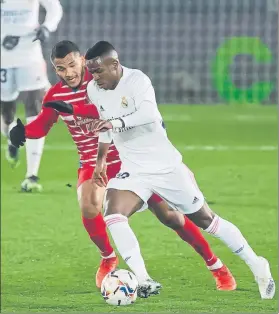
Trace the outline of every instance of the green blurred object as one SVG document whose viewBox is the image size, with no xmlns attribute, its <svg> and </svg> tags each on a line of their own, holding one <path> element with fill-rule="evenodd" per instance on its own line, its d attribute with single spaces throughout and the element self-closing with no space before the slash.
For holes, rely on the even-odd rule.
<svg viewBox="0 0 279 314">
<path fill-rule="evenodd" d="M 258 37 L 249 37 L 233 37 L 224 41 L 217 50 L 215 59 L 212 64 L 212 74 L 214 85 L 221 97 L 228 102 L 239 103 L 260 103 L 269 97 L 275 85 L 273 81 L 259 82 L 255 82 L 250 86 L 245 88 L 243 85 L 241 88 L 235 86 L 231 76 L 231 67 L 235 60 L 235 57 L 239 55 L 251 55 L 256 63 L 270 63 L 273 57 L 272 52 Z"/>
</svg>

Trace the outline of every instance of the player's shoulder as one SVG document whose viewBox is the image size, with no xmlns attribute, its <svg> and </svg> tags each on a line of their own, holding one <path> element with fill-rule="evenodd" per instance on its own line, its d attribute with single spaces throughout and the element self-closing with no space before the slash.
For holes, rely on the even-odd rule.
<svg viewBox="0 0 279 314">
<path fill-rule="evenodd" d="M 62 82 L 59 82 L 55 84 L 48 89 L 44 97 L 43 102 L 43 103 L 54 100 L 54 98 L 53 100 L 55 94 L 59 92 L 63 86 Z"/>
<path fill-rule="evenodd" d="M 100 90 L 97 85 L 95 81 L 92 79 L 87 85 L 86 91 L 87 93 L 87 97 L 89 98 L 90 102 L 95 104 L 96 100 L 96 97 L 99 90 L 100 92 Z"/>
<path fill-rule="evenodd" d="M 89 90 L 96 89 L 96 85 L 94 80 L 93 79 L 89 81 L 87 85 L 87 90 Z"/>
<path fill-rule="evenodd" d="M 151 84 L 151 81 L 149 77 L 145 73 L 138 69 L 134 69 L 126 68 L 124 66 L 124 73 L 126 70 L 127 75 L 126 76 L 126 82 L 129 84 L 136 86 L 147 85 Z"/>
</svg>

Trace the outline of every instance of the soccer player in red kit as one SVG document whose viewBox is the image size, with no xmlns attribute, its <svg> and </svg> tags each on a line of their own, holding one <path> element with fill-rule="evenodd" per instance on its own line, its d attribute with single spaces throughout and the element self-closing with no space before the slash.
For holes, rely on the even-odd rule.
<svg viewBox="0 0 279 314">
<path fill-rule="evenodd" d="M 78 199 L 81 210 L 83 224 L 91 239 L 99 249 L 102 258 L 101 263 L 96 275 L 96 285 L 100 288 L 102 280 L 106 274 L 117 267 L 118 260 L 108 238 L 105 224 L 101 212 L 105 189 L 92 182 L 92 177 L 97 158 L 98 144 L 98 139 L 92 132 L 95 119 L 82 116 L 82 108 L 86 108 L 85 113 L 90 107 L 91 117 L 99 117 L 97 110 L 93 105 L 87 106 L 86 86 L 93 77 L 85 68 L 85 62 L 77 45 L 69 41 L 61 41 L 52 48 L 51 60 L 61 81 L 54 85 L 47 93 L 43 101 L 43 108 L 39 116 L 32 122 L 24 126 L 18 118 L 17 125 L 10 131 L 10 138 L 13 145 L 17 147 L 24 145 L 26 138 L 38 138 L 46 136 L 50 129 L 60 116 L 66 124 L 80 155 L 80 166 L 78 170 L 78 182 L 77 186 Z M 212 273 L 218 290 L 234 290 L 236 286 L 235 280 L 228 269 L 212 251 L 198 228 L 185 216 L 176 211 L 172 211 L 167 204 L 158 195 L 153 195 L 148 203 L 150 209 L 162 223 L 171 228 L 186 242 L 190 244 L 204 259 L 208 268 Z M 112 143 L 107 158 L 107 179 L 114 178 L 120 169 L 121 164 L 116 147 Z"/>
</svg>

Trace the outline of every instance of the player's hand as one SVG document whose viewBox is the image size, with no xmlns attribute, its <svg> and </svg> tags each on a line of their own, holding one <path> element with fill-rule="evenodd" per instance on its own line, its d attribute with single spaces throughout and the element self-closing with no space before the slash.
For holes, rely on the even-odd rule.
<svg viewBox="0 0 279 314">
<path fill-rule="evenodd" d="M 18 148 L 20 147 L 18 146 L 24 146 L 24 144 L 26 141 L 25 128 L 21 120 L 18 117 L 17 121 L 17 125 L 11 129 L 10 134 L 9 132 L 9 137 L 12 144 L 13 145 Z"/>
<path fill-rule="evenodd" d="M 108 130 L 113 128 L 112 123 L 109 121 L 96 119 L 94 122 L 93 128 L 92 128 L 95 134 L 97 135 L 101 132 L 105 132 L 108 131 Z"/>
<path fill-rule="evenodd" d="M 61 101 L 51 101 L 46 103 L 42 105 L 45 107 L 49 107 L 54 109 L 58 111 L 59 112 L 71 114 L 73 114 L 73 106 L 72 104 Z"/>
<path fill-rule="evenodd" d="M 108 183 L 108 179 L 106 174 L 107 166 L 105 161 L 101 160 L 102 161 L 97 161 L 97 163 L 93 173 L 92 181 L 98 185 L 98 186 L 102 187 L 106 187 L 107 183 Z"/>
<path fill-rule="evenodd" d="M 7 50 L 11 50 L 13 49 L 18 45 L 20 37 L 18 36 L 6 36 L 3 41 L 3 47 Z"/>
<path fill-rule="evenodd" d="M 35 30 L 36 34 L 34 40 L 33 38 L 33 42 L 37 40 L 40 40 L 42 43 L 48 40 L 50 35 L 50 31 L 45 26 L 41 25 L 36 29 Z"/>
</svg>

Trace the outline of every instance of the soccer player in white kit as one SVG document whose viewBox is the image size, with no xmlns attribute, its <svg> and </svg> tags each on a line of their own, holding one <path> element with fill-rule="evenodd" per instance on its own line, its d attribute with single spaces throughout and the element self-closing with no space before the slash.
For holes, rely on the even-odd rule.
<svg viewBox="0 0 279 314">
<path fill-rule="evenodd" d="M 42 53 L 41 42 L 43 42 L 49 37 L 49 33 L 55 31 L 62 17 L 63 12 L 59 0 L 3 0 L 1 3 L 1 121 L 1 133 L 8 138 L 9 131 L 15 126 L 16 102 L 20 92 L 26 92 L 25 109 L 26 119 L 28 123 L 34 120 L 40 111 L 41 107 L 42 99 L 46 90 L 50 85 L 47 75 L 46 68 L 46 64 Z M 22 191 L 32 191 L 36 190 L 40 191 L 42 188 L 38 181 L 38 173 L 44 145 L 44 138 L 33 140 L 27 140 L 26 145 L 26 150 L 27 170 L 25 179 L 21 185 Z M 6 154 L 7 159 L 13 167 L 17 166 L 19 162 L 18 149 L 12 145 L 8 139 L 8 146 Z M 39 6 L 42 5 L 46 11 L 46 16 L 43 24 L 39 25 Z"/>
<path fill-rule="evenodd" d="M 220 217 L 210 209 L 197 185 L 192 172 L 183 164 L 181 155 L 171 143 L 168 138 L 164 128 L 162 118 L 157 106 L 154 89 L 150 80 L 144 73 L 139 70 L 126 68 L 120 64 L 117 53 L 111 43 L 100 41 L 88 50 L 85 57 L 88 70 L 93 74 L 94 79 L 88 85 L 87 90 L 89 99 L 98 109 L 103 120 L 96 121 L 93 127 L 99 135 L 99 147 L 96 167 L 93 178 L 100 186 L 104 185 L 106 180 L 105 169 L 106 154 L 112 139 L 118 151 L 122 164 L 120 172 L 116 177 L 108 182 L 105 200 L 104 199 L 105 220 L 117 248 L 122 257 L 137 277 L 139 281 L 139 291 L 147 297 L 152 294 L 156 294 L 161 287 L 158 283 L 151 279 L 145 267 L 144 261 L 141 255 L 138 242 L 128 222 L 128 217 L 137 211 L 145 209 L 147 201 L 154 192 L 167 201 L 172 208 L 182 211 L 198 226 L 206 232 L 223 241 L 231 251 L 244 260 L 254 275 L 259 287 L 261 298 L 270 299 L 274 297 L 275 291 L 275 284 L 270 271 L 269 263 L 265 258 L 257 256 L 236 226 Z"/>
</svg>

